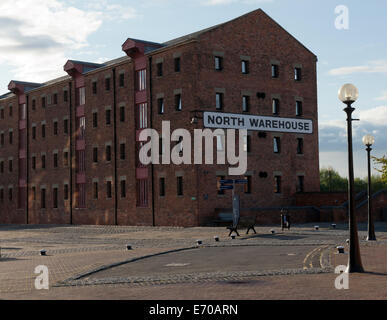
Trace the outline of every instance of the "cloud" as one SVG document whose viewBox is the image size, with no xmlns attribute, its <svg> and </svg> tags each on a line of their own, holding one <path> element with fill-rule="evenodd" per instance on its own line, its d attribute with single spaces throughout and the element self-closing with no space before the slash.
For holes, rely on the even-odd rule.
<svg viewBox="0 0 387 320">
<path fill-rule="evenodd" d="M 0 64 L 10 69 L 13 79 L 18 80 L 36 82 L 41 82 L 64 75 L 63 66 L 67 59 L 82 52 L 90 52 L 88 38 L 100 28 L 104 21 L 120 21 L 135 18 L 138 13 L 131 7 L 115 3 L 113 1 L 97 0 L 88 3 L 69 0 L 65 1 L 59 0 L 0 0 Z"/>
<path fill-rule="evenodd" d="M 375 98 L 376 101 L 387 101 L 387 90 L 382 92 L 382 96 L 380 97 Z"/>
<path fill-rule="evenodd" d="M 387 150 L 387 137 L 385 133 L 387 129 L 387 106 L 381 106 L 367 110 L 361 111 L 353 118 L 360 118 L 360 121 L 353 121 L 353 142 L 354 146 L 363 146 L 362 141 L 362 137 L 367 134 L 372 134 L 375 136 L 378 149 L 384 152 Z M 347 149 L 347 143 L 346 122 L 343 117 L 342 121 L 337 120 L 321 121 L 319 126 L 320 150 L 324 152 L 336 152 Z"/>
<path fill-rule="evenodd" d="M 329 72 L 330 75 L 339 76 L 344 75 L 348 75 L 356 73 L 380 73 L 387 74 L 387 60 L 373 60 L 375 61 L 371 61 L 364 65 L 356 66 L 344 67 L 332 69 Z"/>
</svg>

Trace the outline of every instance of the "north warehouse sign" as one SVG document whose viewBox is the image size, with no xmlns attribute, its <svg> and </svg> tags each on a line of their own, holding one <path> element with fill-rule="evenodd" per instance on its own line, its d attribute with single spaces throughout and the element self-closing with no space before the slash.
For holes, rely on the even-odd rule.
<svg viewBox="0 0 387 320">
<path fill-rule="evenodd" d="M 280 132 L 304 134 L 313 134 L 313 124 L 312 120 L 306 119 L 283 118 L 277 117 L 260 116 L 239 114 L 212 112 L 204 112 L 203 116 L 204 122 L 204 127 L 209 128 L 236 129 L 243 129 L 255 131 L 263 131 Z"/>
</svg>

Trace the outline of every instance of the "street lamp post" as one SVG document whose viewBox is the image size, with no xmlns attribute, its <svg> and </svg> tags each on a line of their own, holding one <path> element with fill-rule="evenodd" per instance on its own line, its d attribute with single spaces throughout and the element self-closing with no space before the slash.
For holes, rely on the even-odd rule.
<svg viewBox="0 0 387 320">
<path fill-rule="evenodd" d="M 348 192 L 349 230 L 350 235 L 349 248 L 349 253 L 348 266 L 346 271 L 347 273 L 364 272 L 361 259 L 359 242 L 356 218 L 354 210 L 354 180 L 353 157 L 352 128 L 352 114 L 355 109 L 351 106 L 357 99 L 359 95 L 358 89 L 353 84 L 344 84 L 339 91 L 339 99 L 347 106 L 344 110 L 347 115 L 347 126 L 348 148 L 348 167 L 349 171 L 348 180 Z"/>
<path fill-rule="evenodd" d="M 363 143 L 366 147 L 367 154 L 368 172 L 368 191 L 367 189 L 368 197 L 368 235 L 367 240 L 370 241 L 376 241 L 376 238 L 373 218 L 372 209 L 372 198 L 371 200 L 372 195 L 371 174 L 371 156 L 370 154 L 372 149 L 371 147 L 375 142 L 375 138 L 371 135 L 367 135 L 363 137 Z"/>
</svg>

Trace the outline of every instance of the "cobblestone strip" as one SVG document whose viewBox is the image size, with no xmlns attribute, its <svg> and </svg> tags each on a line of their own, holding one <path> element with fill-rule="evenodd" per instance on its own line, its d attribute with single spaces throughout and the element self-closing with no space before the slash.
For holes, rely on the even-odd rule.
<svg viewBox="0 0 387 320">
<path fill-rule="evenodd" d="M 145 277 L 129 277 L 125 278 L 119 277 L 113 277 L 101 279 L 91 279 L 67 280 L 63 282 L 55 284 L 54 287 L 92 286 L 99 285 L 130 284 L 146 286 L 144 285 L 156 285 L 173 284 L 207 282 L 230 281 L 247 280 L 245 279 L 261 276 L 297 275 L 330 273 L 331 269 L 315 268 L 313 269 L 287 269 L 281 270 L 259 271 L 220 272 L 202 273 L 196 273 L 172 275 L 152 275 Z"/>
</svg>

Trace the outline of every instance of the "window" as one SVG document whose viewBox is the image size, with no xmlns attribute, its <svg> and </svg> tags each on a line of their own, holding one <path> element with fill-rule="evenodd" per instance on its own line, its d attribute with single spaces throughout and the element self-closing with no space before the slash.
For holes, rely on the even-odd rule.
<svg viewBox="0 0 387 320">
<path fill-rule="evenodd" d="M 163 64 L 161 63 L 157 63 L 157 76 L 161 77 L 162 75 L 163 77 Z"/>
<path fill-rule="evenodd" d="M 164 197 L 165 195 L 165 178 L 163 177 L 161 178 L 159 178 L 159 195 L 160 197 Z"/>
<path fill-rule="evenodd" d="M 45 127 L 46 129 L 45 124 L 42 124 L 41 126 L 41 130 L 42 138 L 45 138 Z"/>
<path fill-rule="evenodd" d="M 278 194 L 281 193 L 281 176 L 275 176 L 274 179 L 274 192 Z"/>
<path fill-rule="evenodd" d="M 225 180 L 225 176 L 217 176 L 217 194 L 219 195 L 223 195 L 225 194 L 224 190 L 221 189 L 221 180 Z"/>
<path fill-rule="evenodd" d="M 98 182 L 96 181 L 94 182 L 93 183 L 93 199 L 97 200 L 98 198 Z"/>
<path fill-rule="evenodd" d="M 13 115 L 13 108 L 11 104 L 9 107 L 9 116 L 12 117 Z"/>
<path fill-rule="evenodd" d="M 123 73 L 122 72 L 119 76 L 119 85 L 120 87 L 124 87 L 125 83 L 125 74 Z"/>
<path fill-rule="evenodd" d="M 92 92 L 93 94 L 97 94 L 97 83 L 98 82 L 94 81 L 92 83 Z"/>
<path fill-rule="evenodd" d="M 58 104 L 58 95 L 59 94 L 55 93 L 53 95 L 53 104 L 56 104 L 54 105 Z"/>
<path fill-rule="evenodd" d="M 31 189 L 32 195 L 32 200 L 35 201 L 36 201 L 36 188 L 34 185 Z"/>
<path fill-rule="evenodd" d="M 183 177 L 179 176 L 181 177 L 177 177 L 177 195 L 179 196 L 183 196 Z"/>
<path fill-rule="evenodd" d="M 54 132 L 53 133 L 54 135 L 58 135 L 58 123 L 59 122 L 55 121 L 53 123 L 53 130 Z"/>
<path fill-rule="evenodd" d="M 12 145 L 13 143 L 13 133 L 11 130 L 9 133 L 9 144 Z"/>
<path fill-rule="evenodd" d="M 125 180 L 121 180 L 120 184 L 121 190 L 121 198 L 126 198 L 126 182 Z"/>
<path fill-rule="evenodd" d="M 41 208 L 44 209 L 46 208 L 46 190 L 45 188 L 41 188 Z"/>
<path fill-rule="evenodd" d="M 92 114 L 93 120 L 93 128 L 97 128 L 98 126 L 98 114 L 97 112 L 93 112 L 93 116 Z"/>
<path fill-rule="evenodd" d="M 110 90 L 110 78 L 106 78 L 105 81 L 105 90 L 108 91 Z"/>
<path fill-rule="evenodd" d="M 252 181 L 252 177 L 250 176 L 245 176 L 245 180 L 247 180 L 247 182 L 248 183 L 244 184 L 244 193 L 247 194 L 251 194 Z"/>
<path fill-rule="evenodd" d="M 298 179 L 297 184 L 297 189 L 296 187 L 297 192 L 304 192 L 304 176 L 298 176 L 297 179 Z"/>
<path fill-rule="evenodd" d="M 294 70 L 294 73 L 295 81 L 301 81 L 302 77 L 302 69 L 298 67 L 297 66 Z"/>
<path fill-rule="evenodd" d="M 245 60 L 242 60 L 241 62 L 241 66 L 242 74 L 248 74 L 249 72 L 249 62 Z"/>
<path fill-rule="evenodd" d="M 112 146 L 108 145 L 106 147 L 106 153 L 105 158 L 106 156 L 106 161 L 109 162 L 111 161 L 111 147 Z"/>
<path fill-rule="evenodd" d="M 67 102 L 68 100 L 68 91 L 66 90 L 64 90 L 63 98 L 64 102 Z"/>
<path fill-rule="evenodd" d="M 53 188 L 53 208 L 58 208 L 58 188 L 54 187 L 56 188 Z"/>
<path fill-rule="evenodd" d="M 136 125 L 136 129 L 142 129 L 147 128 L 147 103 L 137 104 L 137 117 L 136 121 L 137 121 Z"/>
<path fill-rule="evenodd" d="M 9 172 L 12 172 L 13 170 L 13 160 L 11 159 L 9 159 Z"/>
<path fill-rule="evenodd" d="M 108 109 L 105 111 L 106 125 L 110 125 L 111 123 L 111 111 L 112 110 Z"/>
<path fill-rule="evenodd" d="M 63 154 L 63 163 L 64 167 L 67 167 L 69 164 L 69 153 L 66 151 L 64 151 Z"/>
<path fill-rule="evenodd" d="M 160 114 L 164 114 L 164 100 L 163 98 L 159 98 L 157 101 L 158 105 L 158 113 Z"/>
<path fill-rule="evenodd" d="M 159 139 L 159 155 L 163 155 L 164 153 L 164 148 L 163 139 L 161 136 Z"/>
<path fill-rule="evenodd" d="M 64 119 L 63 126 L 64 124 L 64 134 L 68 134 L 69 133 L 68 128 L 68 119 Z"/>
<path fill-rule="evenodd" d="M 180 72 L 181 68 L 181 61 L 180 57 L 178 57 L 174 59 L 174 71 L 176 72 Z"/>
<path fill-rule="evenodd" d="M 4 190 L 2 187 L 0 190 L 0 201 L 3 202 L 4 200 Z"/>
<path fill-rule="evenodd" d="M 0 141 L 2 146 L 4 145 L 4 133 L 1 133 L 0 137 Z"/>
<path fill-rule="evenodd" d="M 215 70 L 220 71 L 223 69 L 223 58 L 218 56 L 215 56 Z"/>
<path fill-rule="evenodd" d="M 218 110 L 222 110 L 223 108 L 224 103 L 223 102 L 223 93 L 216 93 L 216 109 Z"/>
<path fill-rule="evenodd" d="M 120 122 L 125 122 L 125 106 L 121 106 L 120 109 Z"/>
<path fill-rule="evenodd" d="M 69 198 L 69 188 L 68 184 L 64 184 L 64 200 L 68 200 Z"/>
<path fill-rule="evenodd" d="M 13 200 L 13 188 L 9 188 L 8 193 L 8 198 L 10 202 Z"/>
<path fill-rule="evenodd" d="M 303 138 L 297 138 L 297 154 L 302 154 L 304 153 L 303 146 Z"/>
<path fill-rule="evenodd" d="M 125 148 L 125 143 L 121 143 L 120 146 L 120 158 L 121 160 L 125 160 L 126 155 Z"/>
<path fill-rule="evenodd" d="M 34 98 L 32 101 L 32 110 L 35 111 L 36 109 L 36 101 Z"/>
<path fill-rule="evenodd" d="M 274 153 L 280 153 L 281 149 L 280 151 L 280 137 L 274 137 L 273 141 L 274 149 Z"/>
<path fill-rule="evenodd" d="M 136 90 L 138 91 L 142 91 L 146 89 L 146 69 L 144 69 L 136 72 Z"/>
<path fill-rule="evenodd" d="M 249 112 L 250 106 L 250 97 L 248 96 L 243 96 L 242 99 L 242 106 L 243 112 Z"/>
<path fill-rule="evenodd" d="M 296 101 L 296 116 L 302 116 L 303 112 L 302 103 L 301 101 Z"/>
<path fill-rule="evenodd" d="M 33 126 L 32 129 L 32 139 L 35 140 L 36 138 L 36 126 Z"/>
<path fill-rule="evenodd" d="M 45 155 L 41 155 L 41 168 L 44 169 L 46 168 L 46 156 Z"/>
<path fill-rule="evenodd" d="M 2 160 L 0 163 L 0 173 L 4 173 L 4 163 Z"/>
<path fill-rule="evenodd" d="M 0 109 L 0 118 L 3 119 L 4 119 L 4 109 L 2 109 L 4 108 Z"/>
<path fill-rule="evenodd" d="M 271 70 L 272 78 L 278 78 L 279 76 L 279 66 L 275 64 L 272 64 L 271 66 Z"/>
<path fill-rule="evenodd" d="M 41 100 L 41 104 L 42 108 L 45 108 L 46 106 L 46 97 L 42 97 Z"/>
<path fill-rule="evenodd" d="M 175 94 L 175 107 L 177 111 L 181 111 L 182 109 L 182 103 L 181 94 L 177 94 L 176 96 Z"/>
<path fill-rule="evenodd" d="M 107 181 L 106 186 L 107 190 L 106 188 L 106 194 L 108 199 L 111 199 L 112 197 L 112 183 L 111 181 Z"/>
<path fill-rule="evenodd" d="M 58 166 L 58 155 L 59 154 L 55 153 L 53 155 L 53 164 L 54 168 L 57 168 Z"/>
<path fill-rule="evenodd" d="M 273 115 L 278 115 L 280 111 L 280 100 L 275 98 L 274 98 L 272 100 L 272 109 Z"/>
<path fill-rule="evenodd" d="M 32 169 L 35 170 L 36 168 L 36 156 L 32 156 Z"/>
</svg>

